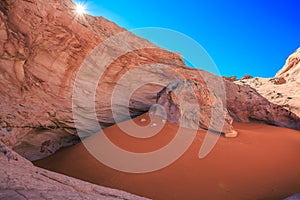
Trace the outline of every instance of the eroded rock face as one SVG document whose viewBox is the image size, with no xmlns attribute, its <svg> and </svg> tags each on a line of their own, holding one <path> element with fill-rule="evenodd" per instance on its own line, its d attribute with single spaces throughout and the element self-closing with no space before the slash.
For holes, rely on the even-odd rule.
<svg viewBox="0 0 300 200">
<path fill-rule="evenodd" d="M 252 88 L 248 85 L 238 85 L 230 82 L 226 82 L 227 108 L 230 114 L 234 120 L 244 122 L 256 121 L 279 126 L 296 129 L 300 130 L 300 118 L 296 115 L 282 106 L 274 104 L 270 102 L 265 98 L 259 94 L 256 90 Z"/>
<path fill-rule="evenodd" d="M 257 92 L 267 99 L 271 102 L 275 104 L 283 106 L 285 109 L 294 113 L 300 118 L 300 97 L 299 93 L 300 83 L 300 78 L 299 74 L 300 70 L 300 66 L 299 62 L 300 58 L 300 48 L 295 53 L 291 54 L 287 59 L 286 63 L 281 70 L 279 70 L 274 78 L 260 78 L 260 77 L 243 80 L 236 81 L 235 83 L 242 85 L 248 85 L 257 90 Z"/>
<path fill-rule="evenodd" d="M 229 77 L 223 76 L 223 79 L 229 81 L 231 81 L 232 82 L 237 80 L 237 76 L 231 76 Z"/>
<path fill-rule="evenodd" d="M 282 69 L 277 72 L 275 76 L 276 77 L 283 77 L 287 79 L 289 81 L 293 81 L 298 80 L 299 83 L 300 75 L 300 48 L 298 48 L 295 52 L 288 57 L 285 64 Z"/>
<path fill-rule="evenodd" d="M 34 129 L 30 131 L 20 140 L 22 141 L 18 142 L 17 141 L 17 145 L 13 147 L 13 150 L 17 152 L 23 156 L 25 158 L 32 161 L 40 159 L 42 157 L 46 157 L 51 155 L 56 151 L 62 147 L 73 145 L 79 142 L 79 138 L 75 135 L 69 133 L 61 129 L 55 130 L 38 129 Z M 40 142 L 43 141 L 42 143 Z M 36 153 L 39 152 L 38 154 Z"/>
<path fill-rule="evenodd" d="M 77 179 L 43 169 L 36 167 L 30 162 L 14 152 L 0 142 L 0 194 L 0 199 L 6 200 L 15 199 L 92 199 L 122 199 L 126 200 L 133 199 L 131 200 L 146 199 L 122 191 L 104 187 L 85 182 Z"/>
<path fill-rule="evenodd" d="M 180 124 L 186 127 L 208 129 L 221 131 L 226 137 L 235 137 L 238 133 L 233 129 L 232 124 L 233 120 L 241 122 L 258 122 L 290 128 L 296 129 L 300 129 L 300 118 L 296 115 L 282 106 L 272 103 L 262 96 L 254 89 L 247 85 L 239 85 L 232 82 L 224 80 L 204 71 L 200 71 L 196 72 L 190 69 L 190 76 L 195 78 L 174 82 L 170 84 L 158 93 L 157 103 L 163 106 L 167 112 L 168 120 L 179 125 Z M 207 86 L 203 87 L 209 82 L 209 85 L 214 86 L 212 92 L 208 90 Z M 223 124 L 223 127 L 220 129 L 217 124 Z M 224 90 L 223 97 L 222 96 L 222 92 L 216 92 Z M 215 86 L 222 86 L 223 81 L 223 87 L 219 88 Z M 201 77 L 205 77 L 206 82 Z M 213 98 L 217 94 L 218 98 Z M 181 120 L 185 120 L 183 124 Z M 216 113 L 213 115 L 213 110 Z"/>
<path fill-rule="evenodd" d="M 101 17 L 92 17 L 87 15 L 83 18 L 79 18 L 74 12 L 74 4 L 69 0 L 60 1 L 52 0 L 48 1 L 38 0 L 29 1 L 21 0 L 2 0 L 0 5 L 0 110 L 1 140 L 18 151 L 22 149 L 29 140 L 27 135 L 38 130 L 50 130 L 58 136 L 51 136 L 51 141 L 64 138 L 59 145 L 48 145 L 47 152 L 53 152 L 58 148 L 74 143 L 74 137 L 66 138 L 64 132 L 76 135 L 72 112 L 72 104 L 71 100 L 74 80 L 83 60 L 97 45 L 113 35 L 124 31 L 124 29 Z M 157 47 L 156 49 L 143 49 L 139 51 L 128 53 L 117 59 L 108 67 L 97 89 L 96 100 L 96 111 L 99 122 L 105 126 L 114 123 L 110 107 L 112 90 L 121 76 L 130 69 L 141 64 L 154 64 L 161 63 L 171 66 L 175 65 L 185 67 L 180 55 L 172 53 Z M 144 113 L 156 99 L 156 93 L 161 90 L 163 86 L 155 86 L 143 96 L 137 91 L 133 98 L 132 115 Z M 129 33 L 127 43 L 119 39 L 110 47 L 106 58 L 112 57 L 123 46 L 128 45 L 134 49 L 143 46 L 156 46 L 149 42 Z M 47 155 L 41 146 L 50 142 L 48 137 L 41 137 L 25 147 L 30 147 L 40 150 L 31 159 L 41 158 Z M 141 88 L 139 91 L 146 91 Z"/>
<path fill-rule="evenodd" d="M 58 1 L 51 0 L 47 2 L 40 0 L 29 1 L 17 0 L 6 0 L 1 2 L 0 23 L 0 39 L 1 43 L 0 60 L 1 77 L 0 81 L 1 97 L 1 121 L 2 125 L 1 140 L 30 160 L 35 160 L 46 156 L 54 152 L 60 147 L 72 144 L 76 141 L 76 137 L 66 137 L 65 132 L 76 135 L 75 127 L 72 114 L 72 93 L 74 81 L 79 70 L 87 55 L 96 47 L 111 37 L 125 30 L 101 17 L 93 17 L 86 15 L 84 19 L 76 17 L 73 11 L 74 7 L 70 0 Z M 96 113 L 100 124 L 106 126 L 116 122 L 116 116 L 112 115 L 111 101 L 114 89 L 118 86 L 123 91 L 134 91 L 127 106 L 122 93 L 115 97 L 118 110 L 117 121 L 127 120 L 129 116 L 123 115 L 121 108 L 129 106 L 130 115 L 134 116 L 146 112 L 156 101 L 157 93 L 163 89 L 167 84 L 175 80 L 184 80 L 189 76 L 198 77 L 198 72 L 186 67 L 179 53 L 172 53 L 158 47 L 153 44 L 130 33 L 126 33 L 123 37 L 117 38 L 106 44 L 106 51 L 96 52 L 100 59 L 96 59 L 94 68 L 82 78 L 87 84 L 101 63 L 109 62 L 109 66 L 105 66 L 104 72 L 99 81 L 95 97 Z M 124 75 L 131 70 L 135 71 L 137 75 L 132 75 L 122 82 Z M 80 88 L 83 95 L 93 95 L 86 87 Z M 119 52 L 123 51 L 127 46 L 130 51 L 112 59 Z M 209 117 L 201 123 L 202 127 L 207 128 L 209 124 Z M 147 83 L 135 89 L 133 83 L 143 82 Z M 212 101 L 200 101 L 208 107 L 212 106 Z M 82 107 L 82 113 L 90 108 Z M 164 84 L 156 84 L 150 82 L 158 82 Z M 205 87 L 205 83 L 198 86 Z M 42 129 L 44 134 L 39 134 Z"/>
<path fill-rule="evenodd" d="M 157 99 L 157 103 L 163 106 L 167 113 L 167 117 L 169 121 L 178 125 L 189 128 L 196 129 L 202 129 L 209 130 L 222 133 L 229 137 L 235 137 L 237 134 L 237 132 L 233 130 L 231 117 L 228 114 L 224 102 L 226 101 L 221 98 L 216 98 L 214 91 L 209 91 L 204 82 L 199 78 L 196 80 L 185 80 L 171 83 L 161 91 L 158 94 Z"/>
</svg>

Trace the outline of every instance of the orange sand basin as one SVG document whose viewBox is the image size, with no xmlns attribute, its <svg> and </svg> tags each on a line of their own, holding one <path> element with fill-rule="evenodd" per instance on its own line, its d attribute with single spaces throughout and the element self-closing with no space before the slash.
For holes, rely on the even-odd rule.
<svg viewBox="0 0 300 200">
<path fill-rule="evenodd" d="M 293 130 L 261 124 L 249 124 L 235 123 L 234 127 L 239 133 L 238 138 L 220 138 L 212 152 L 205 158 L 200 160 L 198 157 L 199 149 L 203 141 L 205 133 L 199 130 L 196 138 L 190 147 L 181 158 L 171 165 L 163 169 L 153 172 L 142 174 L 135 174 L 120 172 L 105 166 L 90 155 L 81 143 L 71 147 L 62 149 L 48 158 L 35 162 L 35 165 L 48 169 L 94 183 L 123 190 L 146 197 L 154 199 L 233 199 L 281 199 L 300 191 L 300 132 Z M 177 126 L 167 123 L 160 133 L 150 138 L 144 139 L 133 138 L 125 134 L 115 125 L 105 129 L 105 134 L 116 144 L 125 149 L 137 152 L 146 152 L 161 148 L 172 140 L 177 130 Z M 140 122 L 141 117 L 135 118 L 136 124 L 145 124 L 148 122 Z M 98 136 L 93 136 L 87 140 L 95 140 Z"/>
</svg>

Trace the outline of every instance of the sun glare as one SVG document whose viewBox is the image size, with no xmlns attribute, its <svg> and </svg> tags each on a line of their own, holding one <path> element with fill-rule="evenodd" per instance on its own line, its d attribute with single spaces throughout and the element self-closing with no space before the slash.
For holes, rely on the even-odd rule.
<svg viewBox="0 0 300 200">
<path fill-rule="evenodd" d="M 80 3 L 76 3 L 76 12 L 78 15 L 82 15 L 86 13 L 86 6 L 85 5 Z"/>
</svg>

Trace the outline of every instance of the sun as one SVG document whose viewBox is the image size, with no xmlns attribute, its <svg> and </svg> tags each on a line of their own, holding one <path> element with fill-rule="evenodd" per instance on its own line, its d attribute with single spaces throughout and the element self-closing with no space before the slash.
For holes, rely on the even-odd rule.
<svg viewBox="0 0 300 200">
<path fill-rule="evenodd" d="M 76 4 L 75 12 L 80 16 L 84 15 L 85 13 L 86 15 L 86 6 L 84 4 L 80 3 L 76 3 L 75 6 Z"/>
</svg>

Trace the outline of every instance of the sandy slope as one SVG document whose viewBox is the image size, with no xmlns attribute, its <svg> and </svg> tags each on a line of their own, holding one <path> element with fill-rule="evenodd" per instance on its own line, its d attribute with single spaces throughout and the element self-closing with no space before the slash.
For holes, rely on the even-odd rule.
<svg viewBox="0 0 300 200">
<path fill-rule="evenodd" d="M 197 158 L 199 149 L 205 135 L 203 131 L 199 131 L 193 143 L 185 154 L 173 164 L 161 170 L 144 174 L 133 174 L 120 172 L 106 167 L 91 156 L 82 144 L 77 145 L 63 149 L 48 158 L 35 162 L 36 165 L 98 184 L 128 191 L 139 195 L 156 199 L 273 199 L 281 199 L 300 191 L 300 131 L 259 124 L 246 124 L 234 123 L 235 128 L 240 132 L 238 138 L 221 138 L 209 156 L 201 160 Z M 157 135 L 148 139 L 134 139 L 126 135 L 115 125 L 106 129 L 105 132 L 115 144 L 132 151 L 143 152 L 155 150 L 167 144 L 172 138 L 177 129 L 174 125 L 167 123 L 163 130 Z M 140 116 L 135 121 L 140 124 Z M 97 136 L 92 136 L 92 140 L 97 139 Z"/>
</svg>

